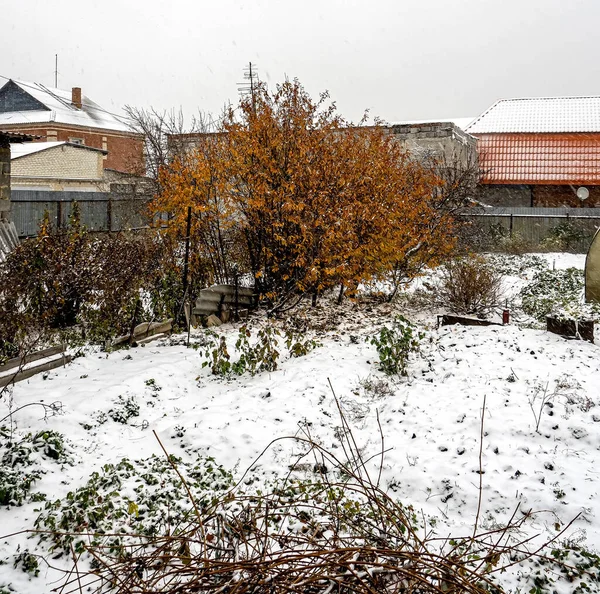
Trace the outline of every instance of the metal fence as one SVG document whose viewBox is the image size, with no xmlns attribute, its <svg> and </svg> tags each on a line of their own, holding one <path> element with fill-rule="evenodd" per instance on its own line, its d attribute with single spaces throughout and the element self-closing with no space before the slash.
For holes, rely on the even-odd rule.
<svg viewBox="0 0 600 594">
<path fill-rule="evenodd" d="M 70 215 L 73 203 L 77 202 L 80 208 L 82 223 L 92 231 L 115 231 L 143 227 L 147 225 L 146 206 L 149 200 L 147 196 L 132 194 L 121 194 L 97 192 L 13 190 L 11 194 L 11 217 L 16 227 L 18 235 L 22 238 L 36 235 L 41 221 L 47 211 L 54 228 L 62 228 L 66 226 Z"/>
<path fill-rule="evenodd" d="M 519 238 L 535 246 L 542 244 L 545 239 L 550 238 L 558 226 L 567 223 L 572 223 L 571 228 L 577 231 L 575 238 L 569 242 L 569 251 L 584 253 L 588 250 L 594 236 L 600 225 L 600 208 L 565 208 L 519 207 L 494 207 L 492 208 L 471 208 L 461 213 L 462 216 L 476 222 L 482 230 L 490 236 L 494 234 L 510 238 Z"/>
</svg>

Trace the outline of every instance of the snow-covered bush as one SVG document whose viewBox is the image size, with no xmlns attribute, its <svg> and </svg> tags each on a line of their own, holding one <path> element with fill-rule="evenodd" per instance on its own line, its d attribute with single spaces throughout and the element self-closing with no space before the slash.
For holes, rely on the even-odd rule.
<svg viewBox="0 0 600 594">
<path fill-rule="evenodd" d="M 506 276 L 520 276 L 549 269 L 548 261 L 541 256 L 534 254 L 528 254 L 520 255 L 493 253 L 486 256 L 487 262 L 500 274 Z"/>
<path fill-rule="evenodd" d="M 0 505 L 16 506 L 21 505 L 29 499 L 38 501 L 45 499 L 45 495 L 41 493 L 30 494 L 30 492 L 35 483 L 40 480 L 45 472 L 40 462 L 45 458 L 61 464 L 72 464 L 72 459 L 64 442 L 64 438 L 60 433 L 50 430 L 40 432 L 34 435 L 30 433 L 15 441 L 8 430 L 1 428 L 0 433 L 0 451 L 2 452 L 0 468 Z"/>
<path fill-rule="evenodd" d="M 394 318 L 391 327 L 383 326 L 378 333 L 370 339 L 371 344 L 375 345 L 379 356 L 379 368 L 387 375 L 397 375 L 408 376 L 407 366 L 410 354 L 418 351 L 420 341 L 424 337 L 424 333 L 418 332 L 416 326 L 402 316 L 398 316 Z"/>
<path fill-rule="evenodd" d="M 544 321 L 547 315 L 554 314 L 577 318 L 588 317 L 596 318 L 600 313 L 600 308 L 596 304 L 584 304 L 584 272 L 576 268 L 569 268 L 560 270 L 548 270 L 538 273 L 531 282 L 520 291 L 521 307 L 525 313 L 539 321 Z"/>
</svg>

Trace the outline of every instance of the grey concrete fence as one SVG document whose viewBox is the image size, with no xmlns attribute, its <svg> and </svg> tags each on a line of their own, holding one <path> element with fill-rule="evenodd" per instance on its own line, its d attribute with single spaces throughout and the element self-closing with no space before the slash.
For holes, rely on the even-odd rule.
<svg viewBox="0 0 600 594">
<path fill-rule="evenodd" d="M 11 217 L 20 238 L 35 236 L 46 211 L 54 228 L 62 228 L 66 226 L 70 215 L 73 202 L 77 202 L 80 207 L 82 222 L 88 229 L 95 231 L 114 231 L 145 227 L 148 223 L 146 208 L 149 197 L 131 194 L 120 194 L 96 192 L 13 190 L 11 194 Z"/>
</svg>

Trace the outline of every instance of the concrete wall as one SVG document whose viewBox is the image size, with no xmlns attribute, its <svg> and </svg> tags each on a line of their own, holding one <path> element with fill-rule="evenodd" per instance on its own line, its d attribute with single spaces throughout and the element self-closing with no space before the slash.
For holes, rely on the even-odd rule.
<svg viewBox="0 0 600 594">
<path fill-rule="evenodd" d="M 477 158 L 476 139 L 465 132 L 450 122 L 432 122 L 421 124 L 404 124 L 388 126 L 389 131 L 397 141 L 401 142 L 406 149 L 417 157 L 422 156 L 445 157 L 447 161 L 452 161 L 456 158 L 465 163 L 473 162 Z"/>
</svg>

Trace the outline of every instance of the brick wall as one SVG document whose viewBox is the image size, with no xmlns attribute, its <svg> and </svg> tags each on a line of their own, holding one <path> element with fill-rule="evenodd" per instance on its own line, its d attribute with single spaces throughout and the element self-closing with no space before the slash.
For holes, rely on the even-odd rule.
<svg viewBox="0 0 600 594">
<path fill-rule="evenodd" d="M 536 206 L 548 208 L 558 208 L 564 206 L 572 208 L 591 208 L 600 207 L 600 186 L 585 186 L 591 194 L 585 201 L 577 198 L 577 190 L 579 186 L 534 184 L 530 185 L 520 184 L 481 184 L 477 189 L 474 198 L 488 206 Z"/>
<path fill-rule="evenodd" d="M 600 186 L 585 185 L 589 192 L 589 198 L 583 201 L 576 197 L 576 192 L 579 186 L 563 185 L 548 185 L 536 184 L 530 185 L 508 184 L 501 185 L 493 184 L 481 184 L 477 189 L 475 199 L 488 206 L 527 207 L 561 207 L 584 208 L 600 207 Z"/>
<path fill-rule="evenodd" d="M 71 127 L 61 124 L 49 123 L 43 125 L 39 124 L 30 126 L 18 125 L 9 126 L 3 125 L 3 129 L 31 134 L 40 137 L 37 141 L 68 141 L 74 139 L 81 139 L 86 146 L 107 150 L 108 154 L 104 160 L 104 167 L 129 173 L 144 174 L 143 138 L 137 134 L 82 127 Z"/>
<path fill-rule="evenodd" d="M 101 180 L 103 171 L 103 153 L 96 151 L 91 151 L 70 146 L 62 145 L 21 157 L 12 161 L 12 169 L 11 174 L 14 184 L 21 178 L 45 178 L 83 180 Z"/>
<path fill-rule="evenodd" d="M 562 206 L 580 208 L 581 207 L 600 207 L 600 186 L 585 185 L 589 192 L 589 197 L 583 201 L 576 196 L 576 192 L 579 186 L 563 185 L 533 185 L 534 206 L 539 207 L 560 207 Z"/>
<path fill-rule="evenodd" d="M 10 145 L 4 147 L 0 142 L 0 220 L 8 220 L 10 216 Z"/>
</svg>

